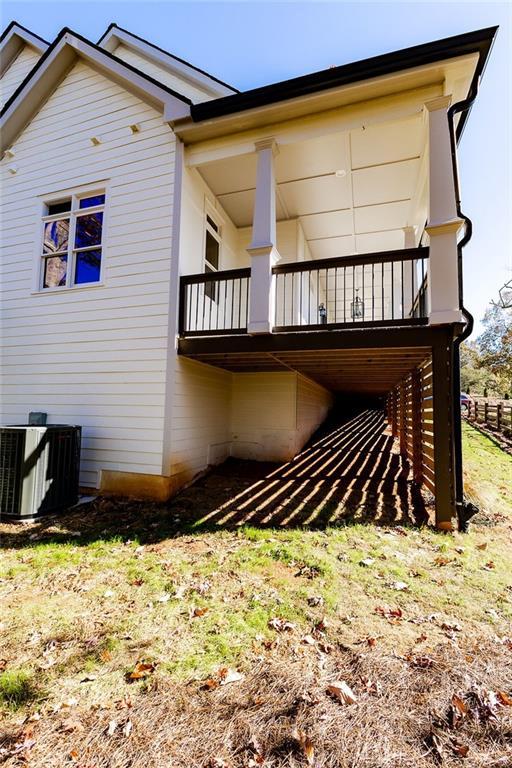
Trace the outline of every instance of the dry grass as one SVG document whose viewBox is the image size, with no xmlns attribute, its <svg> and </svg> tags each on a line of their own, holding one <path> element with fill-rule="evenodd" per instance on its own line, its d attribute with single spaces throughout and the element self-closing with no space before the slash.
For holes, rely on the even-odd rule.
<svg viewBox="0 0 512 768">
<path fill-rule="evenodd" d="M 428 529 L 350 525 L 325 530 L 244 528 L 206 530 L 194 524 L 215 501 L 208 478 L 166 507 L 106 499 L 64 517 L 29 526 L 2 525 L 4 552 L 0 566 L 1 632 L 0 701 L 3 723 L 0 729 L 0 758 L 8 767 L 55 768 L 73 765 L 83 768 L 280 768 L 311 765 L 344 768 L 428 768 L 435 765 L 495 768 L 512 765 L 512 671 L 512 580 L 510 564 L 512 497 L 508 482 L 512 461 L 484 437 L 466 427 L 467 479 L 476 497 L 480 488 L 485 507 L 468 534 L 442 535 Z M 334 680 L 345 680 L 358 699 L 354 704 L 341 704 L 325 692 Z M 243 677 L 225 685 L 226 667 Z M 460 697 L 461 717 L 454 720 L 453 695 Z M 138 662 L 143 665 L 140 679 L 129 679 Z"/>
</svg>

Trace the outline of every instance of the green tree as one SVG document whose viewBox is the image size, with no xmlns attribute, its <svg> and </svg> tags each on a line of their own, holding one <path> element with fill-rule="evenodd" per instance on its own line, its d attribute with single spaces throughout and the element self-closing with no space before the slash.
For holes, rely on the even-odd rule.
<svg viewBox="0 0 512 768">
<path fill-rule="evenodd" d="M 502 380 L 506 387 L 507 391 L 511 389 L 512 371 L 512 309 L 493 303 L 487 310 L 483 319 L 484 330 L 477 340 L 480 357 L 480 366 L 488 369 Z"/>
</svg>

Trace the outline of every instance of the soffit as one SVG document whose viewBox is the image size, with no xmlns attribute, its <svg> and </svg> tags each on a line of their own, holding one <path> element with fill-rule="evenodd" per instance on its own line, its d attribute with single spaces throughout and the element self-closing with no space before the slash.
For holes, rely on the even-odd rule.
<svg viewBox="0 0 512 768">
<path fill-rule="evenodd" d="M 418 190 L 421 186 L 421 158 L 425 141 L 425 130 L 422 114 L 417 114 L 412 117 L 375 126 L 321 136 L 309 140 L 281 146 L 275 160 L 277 219 L 282 220 L 299 219 L 310 248 L 313 258 L 326 258 L 364 252 L 399 248 L 403 247 L 403 227 L 416 224 L 415 213 Z M 256 152 L 207 163 L 197 168 L 236 226 L 243 227 L 251 225 L 256 181 Z"/>
</svg>

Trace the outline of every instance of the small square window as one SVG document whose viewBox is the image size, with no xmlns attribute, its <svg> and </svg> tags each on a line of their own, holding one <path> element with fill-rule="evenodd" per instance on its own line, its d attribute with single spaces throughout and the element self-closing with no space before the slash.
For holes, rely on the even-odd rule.
<svg viewBox="0 0 512 768">
<path fill-rule="evenodd" d="M 102 205 L 104 205 L 105 201 L 105 196 L 104 194 L 98 195 L 90 197 L 80 199 L 79 204 L 80 209 Z"/>
<path fill-rule="evenodd" d="M 66 200 L 61 202 L 52 203 L 47 206 L 47 215 L 50 216 L 71 211 L 71 199 Z"/>
</svg>

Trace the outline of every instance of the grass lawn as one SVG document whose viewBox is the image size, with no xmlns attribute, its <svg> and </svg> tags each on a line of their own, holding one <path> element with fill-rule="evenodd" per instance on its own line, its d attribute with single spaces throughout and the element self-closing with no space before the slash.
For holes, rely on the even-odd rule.
<svg viewBox="0 0 512 768">
<path fill-rule="evenodd" d="M 466 488 L 482 510 L 465 534 L 441 534 L 428 529 L 350 525 L 322 530 L 245 528 L 210 530 L 194 523 L 179 497 L 165 506 L 103 499 L 72 514 L 28 526 L 0 525 L 3 548 L 0 565 L 0 759 L 6 766 L 102 768 L 236 768 L 310 766 L 337 768 L 416 768 L 440 766 L 512 767 L 512 458 L 466 424 L 464 430 Z"/>
</svg>

